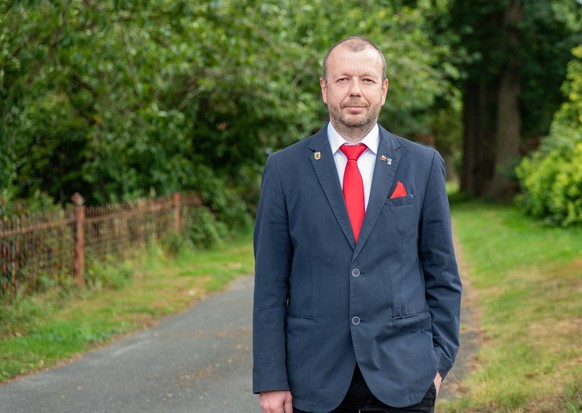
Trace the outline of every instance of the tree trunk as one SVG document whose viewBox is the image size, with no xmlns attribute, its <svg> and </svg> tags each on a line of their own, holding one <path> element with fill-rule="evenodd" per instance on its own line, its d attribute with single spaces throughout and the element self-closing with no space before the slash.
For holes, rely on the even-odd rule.
<svg viewBox="0 0 582 413">
<path fill-rule="evenodd" d="M 463 123 L 464 127 L 463 134 L 463 152 L 460 181 L 460 190 L 467 193 L 475 195 L 475 187 L 474 172 L 476 168 L 476 148 L 478 144 L 478 135 L 477 137 L 478 123 L 478 95 L 475 90 L 475 83 L 467 81 L 465 85 L 463 93 Z"/>
<path fill-rule="evenodd" d="M 475 196 L 481 197 L 487 193 L 493 174 L 494 152 L 495 98 L 495 94 L 490 91 L 497 89 L 484 82 L 466 81 L 463 94 L 464 120 L 463 159 L 461 177 L 461 190 Z"/>
<path fill-rule="evenodd" d="M 463 93 L 464 117 L 464 147 L 461 180 L 461 190 L 478 197 L 486 197 L 501 201 L 511 200 L 517 191 L 517 184 L 513 178 L 515 165 L 520 156 L 521 126 L 520 95 L 519 26 L 523 13 L 519 0 L 511 0 L 504 9 L 494 12 L 484 19 L 484 23 L 497 28 L 505 33 L 496 45 L 500 50 L 490 55 L 484 54 L 481 64 L 485 66 L 495 61 L 495 56 L 502 52 L 505 60 L 499 71 L 489 76 L 485 70 L 479 77 L 475 74 L 465 82 Z"/>
<path fill-rule="evenodd" d="M 514 169 L 520 157 L 521 127 L 520 97 L 521 93 L 520 76 L 520 64 L 518 56 L 519 44 L 518 24 L 522 19 L 522 9 L 518 0 L 512 0 L 508 5 L 504 14 L 504 25 L 507 32 L 510 46 L 507 66 L 501 75 L 498 92 L 497 109 L 497 125 L 495 137 L 495 167 L 493 181 L 488 191 L 490 196 L 501 202 L 508 202 L 512 200 L 518 189 L 514 174 Z"/>
</svg>

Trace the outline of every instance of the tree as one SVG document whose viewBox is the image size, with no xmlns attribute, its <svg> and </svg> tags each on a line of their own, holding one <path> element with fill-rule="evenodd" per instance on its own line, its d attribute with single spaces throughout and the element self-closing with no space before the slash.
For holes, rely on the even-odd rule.
<svg viewBox="0 0 582 413">
<path fill-rule="evenodd" d="M 556 111 L 563 99 L 559 92 L 559 86 L 563 81 L 570 50 L 580 39 L 581 5 L 573 1 L 493 0 L 452 0 L 450 4 L 450 16 L 445 16 L 449 21 L 454 44 L 466 54 L 458 65 L 464 75 L 461 86 L 463 97 L 464 144 L 461 189 L 474 195 L 491 197 L 503 201 L 511 200 L 517 189 L 513 170 L 523 152 L 524 140 L 547 135 L 552 114 Z"/>
<path fill-rule="evenodd" d="M 5 2 L 0 26 L 1 80 L 0 130 L 4 132 L 0 145 L 1 178 L 6 198 L 28 198 L 43 192 L 63 204 L 77 190 L 93 205 L 189 189 L 201 193 L 210 211 L 233 224 L 244 214 L 251 216 L 266 155 L 312 133 L 326 122 L 326 108 L 321 100 L 318 80 L 321 70 L 321 58 L 329 46 L 347 35 L 364 34 L 380 45 L 386 54 L 391 88 L 381 122 L 395 132 L 408 136 L 431 129 L 430 109 L 451 87 L 439 67 L 437 57 L 446 53 L 446 45 L 434 45 L 423 29 L 426 24 L 425 10 L 410 5 L 376 1 L 272 0 L 267 1 L 161 0 L 146 3 L 136 0 L 34 0 Z M 342 19 L 336 19 L 338 7 L 342 9 Z"/>
</svg>

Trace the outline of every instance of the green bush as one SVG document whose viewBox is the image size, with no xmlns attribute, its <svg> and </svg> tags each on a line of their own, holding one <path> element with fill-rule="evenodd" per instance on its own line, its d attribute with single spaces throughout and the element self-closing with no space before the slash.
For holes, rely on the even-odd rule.
<svg viewBox="0 0 582 413">
<path fill-rule="evenodd" d="M 550 212 L 552 217 L 564 226 L 582 223 L 582 140 L 576 146 L 571 155 L 570 162 L 564 163 L 557 175 L 552 188 L 550 206 Z"/>
<path fill-rule="evenodd" d="M 208 208 L 201 206 L 193 208 L 189 218 L 190 220 L 187 237 L 192 242 L 195 247 L 202 249 L 207 249 L 221 242 L 228 233 L 228 227 L 222 222 L 218 221 L 216 217 Z"/>
<path fill-rule="evenodd" d="M 572 137 L 570 143 L 555 147 L 548 152 L 539 151 L 530 156 L 525 158 L 517 168 L 517 173 L 523 192 L 518 198 L 518 203 L 524 207 L 526 213 L 545 220 L 548 224 L 567 226 L 578 224 L 582 224 L 582 136 Z"/>
<path fill-rule="evenodd" d="M 169 258 L 176 258 L 180 251 L 190 246 L 190 240 L 181 235 L 174 232 L 169 232 L 162 237 L 160 241 L 160 247 L 162 248 L 163 254 Z"/>
<path fill-rule="evenodd" d="M 517 201 L 524 208 L 526 213 L 542 219 L 551 224 L 565 226 L 582 224 L 582 44 L 572 50 L 574 58 L 568 65 L 568 71 L 566 80 L 562 86 L 562 91 L 567 99 L 553 118 L 550 135 L 543 140 L 539 150 L 522 160 L 516 171 L 523 193 L 518 196 Z"/>
<path fill-rule="evenodd" d="M 95 263 L 86 274 L 85 278 L 89 288 L 97 290 L 106 289 L 111 289 L 118 290 L 123 288 L 130 284 L 133 278 L 135 269 L 131 262 L 127 261 L 121 263 L 117 263 L 112 258 L 100 263 Z"/>
</svg>

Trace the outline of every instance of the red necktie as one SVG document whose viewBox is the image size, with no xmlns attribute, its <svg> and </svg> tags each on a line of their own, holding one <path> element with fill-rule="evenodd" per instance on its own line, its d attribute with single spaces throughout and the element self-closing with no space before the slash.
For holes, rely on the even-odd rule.
<svg viewBox="0 0 582 413">
<path fill-rule="evenodd" d="M 343 193 L 355 238 L 357 244 L 360 231 L 365 215 L 365 204 L 363 182 L 357 163 L 358 158 L 368 148 L 363 144 L 357 145 L 342 145 L 340 149 L 348 159 L 344 174 L 343 187 Z"/>
</svg>

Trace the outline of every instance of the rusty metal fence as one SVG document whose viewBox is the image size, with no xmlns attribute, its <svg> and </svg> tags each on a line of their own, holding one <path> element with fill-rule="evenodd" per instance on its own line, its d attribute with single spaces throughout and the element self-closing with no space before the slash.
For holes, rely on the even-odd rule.
<svg viewBox="0 0 582 413">
<path fill-rule="evenodd" d="M 176 193 L 171 196 L 103 206 L 85 206 L 81 195 L 76 194 L 71 198 L 74 204 L 60 211 L 23 216 L 0 217 L 0 293 L 4 302 L 8 302 L 19 291 L 37 290 L 41 283 L 58 284 L 71 277 L 80 285 L 85 284 L 85 271 L 88 266 L 98 262 L 123 259 L 153 239 L 159 239 L 170 232 L 181 233 L 190 223 L 189 217 L 191 209 L 201 204 L 201 200 L 196 194 L 190 193 L 182 194 Z"/>
</svg>

